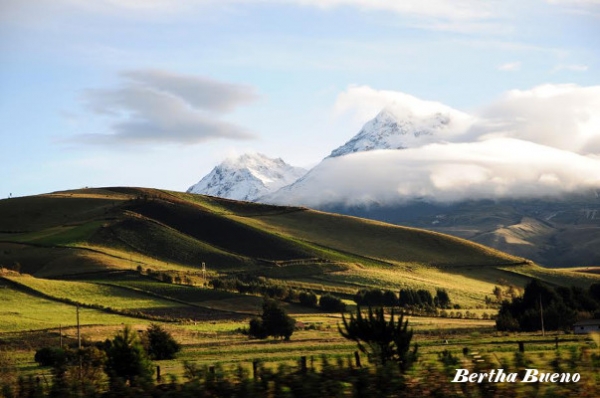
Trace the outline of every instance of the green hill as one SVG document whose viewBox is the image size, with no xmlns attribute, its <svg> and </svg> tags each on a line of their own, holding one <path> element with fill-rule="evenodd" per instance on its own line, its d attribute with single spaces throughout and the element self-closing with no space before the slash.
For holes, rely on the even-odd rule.
<svg viewBox="0 0 600 398">
<path fill-rule="evenodd" d="M 35 276 L 30 279 L 9 274 L 4 279 L 14 288 L 20 287 L 20 294 L 38 293 L 40 297 L 102 309 L 107 307 L 126 316 L 161 317 L 166 312 L 190 319 L 222 318 L 223 314 L 209 311 L 230 311 L 245 296 L 233 293 L 216 297 L 211 289 L 197 287 L 205 282 L 201 264 L 206 264 L 208 278 L 233 276 L 245 278 L 249 276 L 299 289 L 321 292 L 329 291 L 348 297 L 362 287 L 378 287 L 397 291 L 403 287 L 424 288 L 433 292 L 438 287 L 447 289 L 454 302 L 472 308 L 483 302 L 499 281 L 521 286 L 531 277 L 541 278 L 551 283 L 587 285 L 600 279 L 598 274 L 544 269 L 522 258 L 513 256 L 461 239 L 437 233 L 296 207 L 282 207 L 234 201 L 211 197 L 143 188 L 105 188 L 67 191 L 0 201 L 0 266 Z M 140 305 L 122 304 L 134 296 Z M 103 303 L 102 296 L 113 297 L 109 305 Z M 161 278 L 182 288 L 161 282 Z"/>
</svg>

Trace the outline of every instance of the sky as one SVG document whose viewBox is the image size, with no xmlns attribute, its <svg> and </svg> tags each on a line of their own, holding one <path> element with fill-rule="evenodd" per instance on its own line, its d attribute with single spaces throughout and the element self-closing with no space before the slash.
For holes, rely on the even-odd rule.
<svg viewBox="0 0 600 398">
<path fill-rule="evenodd" d="M 0 199 L 82 187 L 141 186 L 185 191 L 226 157 L 253 151 L 280 158 L 295 166 L 312 167 L 353 136 L 390 101 L 405 96 L 441 103 L 497 127 L 474 132 L 470 142 L 459 142 L 447 151 L 432 146 L 412 157 L 434 156 L 455 160 L 457 147 L 483 157 L 491 144 L 510 153 L 536 151 L 542 164 L 552 163 L 549 157 L 572 165 L 575 159 L 593 172 L 600 155 L 600 0 L 403 0 L 94 0 L 0 0 Z M 455 175 L 471 174 L 477 177 L 480 169 L 456 169 Z M 544 181 L 556 184 L 553 172 Z M 431 173 L 425 176 L 437 186 Z"/>
</svg>

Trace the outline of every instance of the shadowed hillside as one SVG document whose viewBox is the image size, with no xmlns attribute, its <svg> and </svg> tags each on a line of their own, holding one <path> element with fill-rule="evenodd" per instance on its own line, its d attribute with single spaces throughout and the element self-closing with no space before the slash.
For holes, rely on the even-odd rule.
<svg viewBox="0 0 600 398">
<path fill-rule="evenodd" d="M 43 278 L 63 279 L 108 283 L 123 283 L 132 288 L 132 279 L 141 278 L 153 283 L 205 284 L 208 278 L 229 276 L 259 278 L 299 289 L 319 291 L 334 291 L 349 297 L 361 287 L 379 287 L 396 291 L 402 287 L 433 289 L 438 287 L 447 289 L 457 302 L 469 305 L 480 301 L 491 292 L 497 281 L 502 280 L 520 286 L 532 277 L 545 279 L 551 283 L 587 285 L 599 278 L 592 273 L 548 271 L 522 258 L 509 255 L 478 244 L 443 234 L 295 207 L 281 207 L 235 201 L 199 195 L 140 188 L 104 188 L 76 190 L 0 201 L 0 266 Z M 31 289 L 46 285 L 25 280 Z M 208 270 L 202 273 L 203 262 Z"/>
</svg>

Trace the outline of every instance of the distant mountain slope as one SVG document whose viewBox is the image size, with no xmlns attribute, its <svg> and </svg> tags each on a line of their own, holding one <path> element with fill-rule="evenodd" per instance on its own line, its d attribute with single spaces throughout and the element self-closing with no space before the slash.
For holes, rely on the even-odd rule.
<svg viewBox="0 0 600 398">
<path fill-rule="evenodd" d="M 596 266 L 600 264 L 600 199 L 595 191 L 589 191 L 576 194 L 534 199 L 471 200 L 448 204 L 444 204 L 414 201 L 410 203 L 388 206 L 383 205 L 359 206 L 326 206 L 326 210 L 441 232 L 467 239 L 518 256 L 526 257 L 540 264 L 553 267 Z"/>
<path fill-rule="evenodd" d="M 273 192 L 284 186 L 291 184 L 306 173 L 306 169 L 290 166 L 281 159 L 272 159 L 260 154 L 245 154 L 237 158 L 226 160 L 216 167 L 196 184 L 190 187 L 187 192 L 191 193 L 202 194 L 237 200 L 252 201 L 260 197 Z"/>
</svg>

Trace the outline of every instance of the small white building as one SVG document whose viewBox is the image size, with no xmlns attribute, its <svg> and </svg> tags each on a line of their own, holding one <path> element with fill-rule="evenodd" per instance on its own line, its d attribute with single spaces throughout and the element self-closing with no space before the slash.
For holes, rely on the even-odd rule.
<svg viewBox="0 0 600 398">
<path fill-rule="evenodd" d="M 578 334 L 585 334 L 593 332 L 597 332 L 600 333 L 600 319 L 591 319 L 589 320 L 585 320 L 577 322 L 573 326 L 573 333 Z"/>
</svg>

